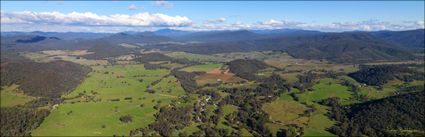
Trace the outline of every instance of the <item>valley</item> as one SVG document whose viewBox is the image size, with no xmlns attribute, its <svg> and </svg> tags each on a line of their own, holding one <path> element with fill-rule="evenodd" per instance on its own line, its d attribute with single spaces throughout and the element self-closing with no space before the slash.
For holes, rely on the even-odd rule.
<svg viewBox="0 0 425 137">
<path fill-rule="evenodd" d="M 88 59 L 83 57 L 91 53 L 84 50 L 46 50 L 34 52 L 23 52 L 19 56 L 35 62 L 44 63 L 59 61 L 66 61 L 90 68 L 90 72 L 82 79 L 80 84 L 70 91 L 56 98 L 62 101 L 47 101 L 46 105 L 34 106 L 28 106 L 28 102 L 38 98 L 25 95 L 17 85 L 2 86 L 2 107 L 34 108 L 47 110 L 51 113 L 46 116 L 39 126 L 31 131 L 32 136 L 84 136 L 171 135 L 175 136 L 186 135 L 241 135 L 270 134 L 275 136 L 283 131 L 287 134 L 300 134 L 304 136 L 337 136 L 328 130 L 338 122 L 327 116 L 330 112 L 330 107 L 319 103 L 323 100 L 330 98 L 339 98 L 342 105 L 351 105 L 370 100 L 380 99 L 393 96 L 401 93 L 403 88 L 415 87 L 419 86 L 423 89 L 423 79 L 419 79 L 408 82 L 403 82 L 399 80 L 392 80 L 380 87 L 367 85 L 359 82 L 346 75 L 361 70 L 360 65 L 341 64 L 320 60 L 309 60 L 293 58 L 285 52 L 275 51 L 222 53 L 206 55 L 181 52 L 159 51 L 145 51 L 104 59 Z M 236 122 L 233 117 L 241 115 L 244 109 L 243 102 L 233 103 L 228 99 L 236 100 L 253 96 L 260 102 L 258 109 L 264 113 L 262 123 L 265 129 L 261 130 Z M 162 109 L 175 109 L 189 108 L 188 119 L 184 119 L 184 125 L 159 130 L 154 126 Z M 257 69 L 248 69 L 255 66 L 254 61 L 259 61 L 261 67 Z M 241 97 L 233 96 L 238 94 L 239 90 L 245 90 Z M 412 65 L 419 70 L 424 69 L 423 65 Z M 409 64 L 423 64 L 423 61 L 413 61 Z M 123 116 L 128 116 L 130 121 L 122 121 Z M 188 73 L 182 76 L 175 72 Z M 273 82 L 284 82 L 284 85 L 277 84 Z M 394 61 L 386 64 L 400 64 Z M 264 86 L 267 90 L 257 88 Z"/>
</svg>

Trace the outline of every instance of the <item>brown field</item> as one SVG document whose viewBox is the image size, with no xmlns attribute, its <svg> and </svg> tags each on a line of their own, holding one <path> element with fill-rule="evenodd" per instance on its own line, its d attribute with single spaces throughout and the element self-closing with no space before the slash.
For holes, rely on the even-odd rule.
<svg viewBox="0 0 425 137">
<path fill-rule="evenodd" d="M 215 69 L 208 71 L 207 72 L 207 73 L 202 75 L 195 78 L 196 82 L 200 85 L 204 85 L 210 83 L 216 83 L 222 81 L 222 82 L 231 83 L 236 82 L 243 81 L 245 80 L 236 76 L 232 73 L 230 73 L 228 69 L 224 70 L 223 70 L 219 68 L 215 68 Z"/>
</svg>

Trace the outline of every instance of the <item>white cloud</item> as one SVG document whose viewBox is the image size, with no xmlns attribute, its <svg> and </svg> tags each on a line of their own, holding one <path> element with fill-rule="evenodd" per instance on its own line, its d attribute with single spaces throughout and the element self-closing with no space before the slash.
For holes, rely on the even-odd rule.
<svg viewBox="0 0 425 137">
<path fill-rule="evenodd" d="M 291 21 L 283 20 L 277 20 L 271 19 L 269 20 L 257 23 L 255 26 L 258 28 L 271 28 L 269 29 L 274 28 L 299 28 L 304 27 L 302 26 L 306 24 L 302 22 Z"/>
<path fill-rule="evenodd" d="M 128 9 L 131 10 L 137 10 L 138 7 L 134 4 L 132 4 L 128 6 Z"/>
<path fill-rule="evenodd" d="M 394 31 L 403 30 L 407 30 L 420 28 L 420 25 L 417 24 L 417 22 L 408 21 L 399 23 L 390 22 L 377 20 L 366 20 L 368 21 L 354 22 L 336 22 L 329 24 L 313 26 L 310 27 L 315 28 L 317 28 L 321 30 L 334 31 L 350 31 L 354 30 L 367 31 L 390 30 L 396 30 Z"/>
<path fill-rule="evenodd" d="M 417 25 L 421 28 L 425 28 L 425 25 L 424 20 L 418 20 L 414 23 Z"/>
<path fill-rule="evenodd" d="M 171 16 L 159 13 L 149 13 L 147 12 L 129 15 L 125 14 L 100 15 L 90 12 L 73 12 L 69 13 L 53 12 L 35 12 L 25 11 L 23 12 L 1 12 L 1 23 L 28 24 L 52 24 L 57 25 L 59 24 L 64 25 L 87 26 L 124 26 L 147 27 L 172 27 L 185 26 L 190 25 L 192 21 L 188 18 L 184 16 Z"/>
<path fill-rule="evenodd" d="M 271 20 L 264 21 L 253 25 L 254 28 L 265 29 L 290 28 L 288 29 L 306 29 L 326 31 L 351 31 L 356 30 L 363 31 L 367 31 L 390 30 L 407 30 L 411 29 L 424 28 L 420 24 L 424 22 L 418 21 L 414 22 L 410 21 L 398 23 L 384 21 L 376 20 L 369 20 L 357 22 L 336 22 L 328 24 L 321 24 L 302 22 L 293 21 L 279 20 L 269 19 Z"/>
<path fill-rule="evenodd" d="M 226 30 L 249 29 L 302 29 L 326 31 L 351 31 L 355 30 L 366 31 L 389 30 L 406 30 L 424 28 L 424 20 L 397 22 L 392 22 L 376 20 L 369 20 L 357 22 L 336 22 L 325 24 L 321 24 L 314 22 L 305 22 L 271 19 L 263 21 L 259 21 L 250 23 L 238 21 L 228 21 L 225 17 L 195 22 L 184 16 L 172 16 L 159 13 L 150 13 L 146 12 L 133 14 L 121 14 L 101 15 L 90 12 L 74 12 L 68 13 L 54 12 L 32 12 L 28 11 L 18 12 L 10 12 L 0 11 L 1 15 L 1 31 L 76 31 L 109 32 L 132 31 L 154 30 L 161 28 L 168 28 L 184 30 Z"/>
<path fill-rule="evenodd" d="M 163 0 L 158 0 L 154 2 L 155 5 L 167 8 L 173 8 L 174 6 L 175 5 L 167 1 Z"/>
</svg>

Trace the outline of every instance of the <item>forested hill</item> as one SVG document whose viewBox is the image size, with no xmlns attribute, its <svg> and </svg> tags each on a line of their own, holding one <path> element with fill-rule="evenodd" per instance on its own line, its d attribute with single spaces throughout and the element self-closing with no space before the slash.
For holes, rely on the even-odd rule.
<svg viewBox="0 0 425 137">
<path fill-rule="evenodd" d="M 10 57 L 5 57 L 6 55 L 2 55 L 1 70 L 1 86 L 5 86 L 13 84 L 21 85 L 19 88 L 23 90 L 25 94 L 38 97 L 57 98 L 63 94 L 73 89 L 80 84 L 82 79 L 90 72 L 90 68 L 73 63 L 65 61 L 55 61 L 44 63 L 39 63 L 25 58 L 19 57 L 11 57 L 12 55 L 7 55 Z"/>
<path fill-rule="evenodd" d="M 425 108 L 423 107 L 425 104 L 425 93 L 422 88 L 422 91 L 415 92 L 391 97 L 359 104 L 349 107 L 345 107 L 339 106 L 338 101 L 332 100 L 336 98 L 325 101 L 324 104 L 332 106 L 332 110 L 331 117 L 340 122 L 340 123 L 330 129 L 330 131 L 340 136 L 368 136 L 372 137 L 391 136 L 407 136 L 404 133 L 410 132 L 417 136 L 424 136 L 419 132 L 424 132 L 425 126 Z"/>
<path fill-rule="evenodd" d="M 230 71 L 240 77 L 249 80 L 253 80 L 257 79 L 256 75 L 255 75 L 257 71 L 267 68 L 268 65 L 261 61 L 252 59 L 238 59 L 228 63 Z"/>
<path fill-rule="evenodd" d="M 246 30 L 239 30 L 235 31 L 213 31 L 199 32 L 195 32 L 188 34 L 175 37 L 177 39 L 185 41 L 193 41 L 212 42 L 220 42 L 239 41 L 245 41 L 247 40 L 258 39 L 266 36 L 259 34 Z"/>
<path fill-rule="evenodd" d="M 373 32 L 343 32 L 335 33 L 312 31 L 304 31 L 300 30 L 296 31 L 251 31 L 247 30 L 229 31 L 209 31 L 203 32 L 165 31 L 158 35 L 153 32 L 145 32 L 121 33 L 113 34 L 94 40 L 72 40 L 60 39 L 56 37 L 34 36 L 33 37 L 16 35 L 10 36 L 2 36 L 1 50 L 16 51 L 64 50 L 85 49 L 93 48 L 89 51 L 96 51 L 106 53 L 102 48 L 107 50 L 116 49 L 112 51 L 118 55 L 122 51 L 137 50 L 142 49 L 146 50 L 157 49 L 168 51 L 183 51 L 192 53 L 205 54 L 258 51 L 277 50 L 288 52 L 292 57 L 306 59 L 327 60 L 338 63 L 360 63 L 382 61 L 399 61 L 421 59 L 413 54 L 418 52 L 411 49 L 424 48 L 423 28 L 420 30 L 416 30 L 395 32 L 391 31 Z M 118 46 L 123 43 L 133 44 L 136 49 L 124 49 Z M 167 37 L 167 32 L 172 33 L 173 36 Z M 104 44 L 106 46 L 95 46 Z"/>
<path fill-rule="evenodd" d="M 339 63 L 358 63 L 374 61 L 385 60 L 407 60 L 416 58 L 413 55 L 394 44 L 379 40 L 367 33 L 357 32 L 348 32 L 344 33 L 330 33 L 318 35 L 303 37 L 299 44 L 291 46 L 287 48 L 288 53 L 297 58 L 312 59 L 324 59 Z"/>
<path fill-rule="evenodd" d="M 296 58 L 311 59 L 325 59 L 333 62 L 342 63 L 359 63 L 375 61 L 402 60 L 406 60 L 415 59 L 416 57 L 412 54 L 398 45 L 382 40 L 364 32 L 344 32 L 340 33 L 321 33 L 305 35 L 285 36 L 243 41 L 225 42 L 216 42 L 204 43 L 190 44 L 178 46 L 153 46 L 149 48 L 159 48 L 163 50 L 178 51 L 184 51 L 193 53 L 204 54 L 222 53 L 231 52 L 264 51 L 269 50 L 280 50 L 288 52 L 292 56 Z"/>
<path fill-rule="evenodd" d="M 371 34 L 375 36 L 383 39 L 389 42 L 397 43 L 398 44 L 404 47 L 411 48 L 418 48 L 422 49 L 425 48 L 425 43 L 424 39 L 425 35 L 425 29 L 417 29 L 417 30 L 397 31 L 383 31 L 371 32 Z"/>
<path fill-rule="evenodd" d="M 155 35 L 154 33 L 148 32 L 132 33 L 128 33 L 122 32 L 124 33 L 119 33 L 100 39 L 106 41 L 107 41 L 114 44 L 128 43 L 137 44 L 141 44 L 158 43 L 163 42 L 172 41 L 174 40 L 168 37 Z"/>
<path fill-rule="evenodd" d="M 386 83 L 391 80 L 398 80 L 406 82 L 410 82 L 414 80 L 424 80 L 424 73 L 411 68 L 416 66 L 412 65 L 402 64 L 404 65 L 389 65 L 367 66 L 361 66 L 361 70 L 349 74 L 347 75 L 351 77 L 359 82 L 368 84 L 369 85 L 378 86 L 382 86 Z"/>
</svg>

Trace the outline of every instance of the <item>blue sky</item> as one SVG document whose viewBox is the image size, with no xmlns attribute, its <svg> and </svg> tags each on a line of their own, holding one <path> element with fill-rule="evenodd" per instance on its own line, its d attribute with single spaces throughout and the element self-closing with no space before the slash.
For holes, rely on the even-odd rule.
<svg viewBox="0 0 425 137">
<path fill-rule="evenodd" d="M 423 28 L 424 12 L 424 1 L 408 1 L 404 2 L 400 1 L 348 1 L 344 2 L 330 1 L 318 1 L 314 2 L 308 1 L 229 1 L 148 1 L 92 1 L 88 2 L 78 1 L 30 1 L 26 2 L 18 1 L 1 1 L 2 18 L 9 18 L 8 22 L 2 22 L 2 29 L 11 30 L 20 30 L 12 27 L 19 25 L 26 26 L 28 30 L 43 29 L 42 25 L 70 28 L 84 27 L 88 30 L 88 26 L 93 27 L 101 27 L 103 31 L 108 26 L 114 27 L 114 31 L 126 30 L 133 28 L 145 30 L 157 28 L 167 27 L 179 29 L 226 29 L 287 28 L 315 29 L 329 31 L 360 30 L 376 30 L 383 29 L 398 30 L 419 28 Z M 72 12 L 83 13 L 89 12 L 101 16 L 110 16 L 115 14 L 132 16 L 122 20 L 128 19 L 129 22 L 138 22 L 142 20 L 140 24 L 120 22 L 106 23 L 107 17 L 101 20 L 90 20 L 95 18 L 91 18 L 84 15 L 72 16 L 68 14 Z M 39 19 L 46 14 L 39 14 L 45 12 L 53 12 L 55 11 L 64 14 L 60 16 L 64 19 L 84 17 L 84 21 L 94 22 L 90 24 L 85 23 L 79 20 L 74 22 L 64 23 L 59 23 L 60 21 L 49 21 L 50 16 L 56 18 L 55 15 L 50 15 L 44 19 Z M 21 14 L 13 14 L 29 10 L 33 15 L 38 16 L 37 20 Z M 130 15 L 136 15 L 142 13 L 149 13 L 149 15 L 141 16 L 137 18 Z M 35 24 L 39 24 L 39 28 L 29 28 Z M 177 16 L 188 18 L 186 19 L 177 18 Z M 159 18 L 163 15 L 168 16 L 164 18 Z M 145 18 L 153 19 L 147 21 Z M 28 26 L 28 22 L 33 24 Z M 157 16 L 155 13 L 162 14 Z M 55 29 L 47 28 L 53 31 Z"/>
</svg>

